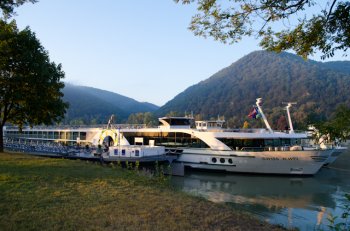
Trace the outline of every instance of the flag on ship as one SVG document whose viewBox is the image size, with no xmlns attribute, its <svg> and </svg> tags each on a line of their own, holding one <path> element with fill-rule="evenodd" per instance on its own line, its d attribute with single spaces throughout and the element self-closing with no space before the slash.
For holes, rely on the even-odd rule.
<svg viewBox="0 0 350 231">
<path fill-rule="evenodd" d="M 248 115 L 249 118 L 253 118 L 256 119 L 261 117 L 261 115 L 258 108 L 255 106 L 254 106 L 252 110 Z"/>
</svg>

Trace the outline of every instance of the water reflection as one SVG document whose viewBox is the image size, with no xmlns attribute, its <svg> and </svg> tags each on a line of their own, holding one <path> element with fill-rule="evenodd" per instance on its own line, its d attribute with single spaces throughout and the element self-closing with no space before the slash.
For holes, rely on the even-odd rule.
<svg viewBox="0 0 350 231">
<path fill-rule="evenodd" d="M 345 202 L 344 193 L 350 192 L 350 153 L 347 153 L 329 168 L 324 168 L 316 175 L 312 177 L 260 176 L 262 175 L 242 175 L 218 173 L 196 172 L 192 171 L 187 173 L 185 177 L 173 177 L 172 181 L 173 185 L 189 193 L 203 197 L 211 201 L 219 203 L 227 203 L 231 206 L 237 209 L 249 212 L 262 219 L 272 223 L 281 224 L 286 227 L 297 227 L 301 230 L 313 230 L 319 228 L 327 230 L 328 214 L 339 215 L 342 211 L 341 207 Z"/>
</svg>

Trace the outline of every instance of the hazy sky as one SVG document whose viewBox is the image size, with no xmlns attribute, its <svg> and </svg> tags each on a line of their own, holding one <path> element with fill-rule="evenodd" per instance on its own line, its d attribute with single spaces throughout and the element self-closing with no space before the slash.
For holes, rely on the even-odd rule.
<svg viewBox="0 0 350 231">
<path fill-rule="evenodd" d="M 233 45 L 222 44 L 214 41 L 210 38 L 206 39 L 194 36 L 192 32 L 187 29 L 192 15 L 195 13 L 195 6 L 175 4 L 173 0 L 137 0 L 131 1 L 109 0 L 40 0 L 35 4 L 27 3 L 16 10 L 17 14 L 15 18 L 20 29 L 29 26 L 34 31 L 44 47 L 48 50 L 52 61 L 62 64 L 66 77 L 64 81 L 80 85 L 90 86 L 118 93 L 135 99 L 139 101 L 146 101 L 161 106 L 188 87 L 201 81 L 253 51 L 259 50 L 258 42 L 252 38 L 245 39 L 240 43 Z M 350 60 L 339 55 L 331 60 Z"/>
</svg>

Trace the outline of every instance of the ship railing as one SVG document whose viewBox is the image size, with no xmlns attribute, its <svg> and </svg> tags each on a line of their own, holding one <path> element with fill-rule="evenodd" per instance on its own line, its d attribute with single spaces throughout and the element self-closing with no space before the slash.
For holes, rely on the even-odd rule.
<svg viewBox="0 0 350 231">
<path fill-rule="evenodd" d="M 272 130 L 275 132 L 280 132 L 290 134 L 290 130 Z M 293 130 L 294 133 L 302 134 L 303 133 L 307 133 L 307 131 L 301 130 Z"/>
<path fill-rule="evenodd" d="M 95 125 L 49 125 L 51 126 L 37 125 L 32 127 L 28 126 L 24 126 L 21 130 L 57 130 L 76 129 L 91 129 L 95 128 L 100 129 L 105 129 L 108 127 L 107 124 L 99 124 Z M 141 128 L 147 128 L 146 124 L 113 124 L 108 126 L 111 129 L 121 129 L 130 128 L 134 129 Z M 6 130 L 19 130 L 19 127 L 15 126 L 6 126 Z"/>
<path fill-rule="evenodd" d="M 241 132 L 254 133 L 260 133 L 269 132 L 268 130 L 263 128 L 257 129 L 243 129 L 237 128 L 239 129 L 226 129 L 225 131 Z M 290 131 L 288 130 L 273 130 L 273 132 L 279 132 L 283 133 L 290 134 Z M 306 133 L 305 131 L 301 130 L 294 130 L 294 133 L 303 134 L 301 133 Z"/>
<path fill-rule="evenodd" d="M 270 151 L 292 151 L 294 146 L 269 146 L 267 147 L 236 147 L 235 151 L 246 151 L 253 152 Z M 297 145 L 294 147 L 298 147 L 298 151 L 300 151 L 304 150 L 304 146 Z"/>
<path fill-rule="evenodd" d="M 113 125 L 112 128 L 113 129 L 138 129 L 145 128 L 149 127 L 145 124 L 115 124 L 117 125 Z"/>
<path fill-rule="evenodd" d="M 227 132 L 244 133 L 265 133 L 270 131 L 264 128 L 250 128 L 246 129 L 242 128 L 211 128 L 209 129 L 196 129 L 197 131 L 201 131 L 206 132 L 204 131 L 217 132 Z M 273 130 L 273 132 L 278 132 L 283 133 L 290 134 L 290 131 L 288 130 Z M 294 133 L 303 134 L 301 133 L 306 133 L 306 131 L 298 130 L 294 130 Z"/>
<path fill-rule="evenodd" d="M 263 147 L 246 147 L 238 148 L 237 146 L 236 150 L 239 151 L 245 151 L 254 152 L 265 151 L 265 148 Z"/>
<path fill-rule="evenodd" d="M 5 150 L 24 152 L 31 153 L 44 153 L 63 154 L 61 155 L 67 154 L 82 153 L 91 154 L 95 152 L 97 148 L 98 147 L 92 146 L 84 146 L 86 147 L 78 146 L 66 146 L 59 143 L 48 142 L 44 143 L 37 144 L 33 143 L 21 143 L 11 140 L 5 140 L 4 145 Z"/>
<path fill-rule="evenodd" d="M 268 130 L 263 128 L 257 129 L 250 129 L 234 128 L 213 128 L 209 129 L 197 129 L 198 131 L 202 131 L 219 132 L 226 132 L 249 133 L 261 133 L 268 132 Z"/>
<path fill-rule="evenodd" d="M 101 124 L 97 125 L 51 125 L 47 126 L 43 125 L 37 125 L 30 127 L 32 126 L 26 126 L 22 127 L 22 130 L 33 129 L 43 130 L 46 129 L 71 129 L 88 128 L 104 128 L 108 125 L 104 125 Z M 6 130 L 19 130 L 19 127 L 15 126 L 6 126 Z"/>
</svg>

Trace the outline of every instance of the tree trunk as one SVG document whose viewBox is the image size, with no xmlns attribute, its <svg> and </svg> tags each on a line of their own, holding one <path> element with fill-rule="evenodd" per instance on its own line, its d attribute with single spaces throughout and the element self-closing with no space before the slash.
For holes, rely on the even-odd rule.
<svg viewBox="0 0 350 231">
<path fill-rule="evenodd" d="M 3 139 L 3 127 L 4 126 L 0 125 L 0 153 L 4 152 L 3 151 L 4 144 Z"/>
</svg>

